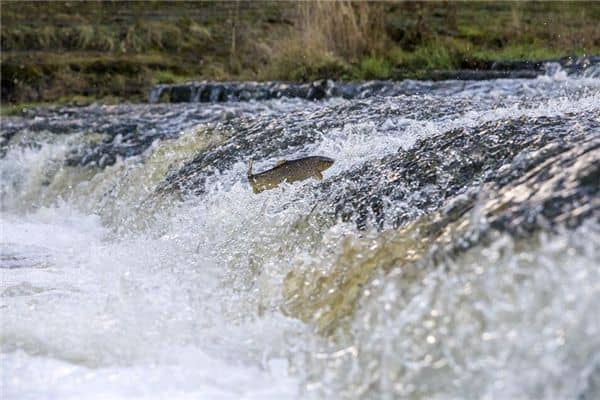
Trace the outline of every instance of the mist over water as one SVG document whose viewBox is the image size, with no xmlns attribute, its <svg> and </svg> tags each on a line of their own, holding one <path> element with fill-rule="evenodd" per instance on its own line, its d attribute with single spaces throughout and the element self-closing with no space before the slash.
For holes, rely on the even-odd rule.
<svg viewBox="0 0 600 400">
<path fill-rule="evenodd" d="M 600 82 L 593 66 L 582 75 L 568 75 L 559 69 L 535 80 L 410 82 L 412 93 L 356 99 L 331 99 L 319 102 L 294 99 L 206 104 L 123 105 L 44 109 L 2 120 L 3 141 L 0 162 L 1 235 L 0 239 L 1 393 L 7 399 L 61 398 L 228 399 L 334 398 L 489 399 L 593 399 L 600 395 L 600 240 L 598 182 L 591 173 L 600 140 Z M 447 185 L 439 172 L 433 180 L 420 163 L 413 173 L 418 184 L 410 187 L 404 167 L 396 168 L 397 157 L 419 158 L 429 144 L 443 158 L 462 160 L 474 155 L 434 146 L 459 131 L 455 141 L 468 140 L 470 133 L 512 138 L 529 135 L 533 138 L 509 155 L 501 153 L 515 143 L 499 143 L 497 151 L 482 154 L 480 162 L 455 165 L 465 186 Z M 563 199 L 541 202 L 553 210 L 571 202 L 577 204 L 547 220 L 526 217 L 539 211 L 520 204 L 522 186 L 505 186 L 526 178 L 554 154 L 566 154 L 564 171 L 576 167 L 580 186 L 565 189 Z M 253 159 L 258 172 L 280 160 L 319 154 L 336 159 L 322 182 L 311 179 L 254 195 L 246 179 L 247 160 Z M 524 207 L 523 225 L 534 227 L 520 233 L 500 218 L 505 209 L 494 204 L 496 194 Z M 453 217 L 438 236 L 429 219 Z M 485 165 L 505 156 L 499 176 Z M 540 197 L 553 179 L 540 172 Z M 454 218 L 465 198 L 474 199 L 467 211 Z M 365 178 L 367 173 L 386 177 L 385 183 Z M 370 203 L 374 197 L 384 205 L 377 209 Z"/>
</svg>

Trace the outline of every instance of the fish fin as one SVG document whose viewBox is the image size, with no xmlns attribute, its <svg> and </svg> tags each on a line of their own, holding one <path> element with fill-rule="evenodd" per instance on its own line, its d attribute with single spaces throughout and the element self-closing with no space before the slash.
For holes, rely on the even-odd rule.
<svg viewBox="0 0 600 400">
<path fill-rule="evenodd" d="M 287 162 L 285 159 L 283 160 L 276 161 L 278 162 L 274 165 L 276 166 L 279 166 Z"/>
<path fill-rule="evenodd" d="M 253 175 L 252 171 L 253 161 L 251 158 L 248 162 L 248 167 L 247 176 L 249 177 Z"/>
<path fill-rule="evenodd" d="M 315 176 L 318 180 L 322 180 L 323 178 L 323 176 L 321 172 L 317 172 L 315 175 Z"/>
</svg>

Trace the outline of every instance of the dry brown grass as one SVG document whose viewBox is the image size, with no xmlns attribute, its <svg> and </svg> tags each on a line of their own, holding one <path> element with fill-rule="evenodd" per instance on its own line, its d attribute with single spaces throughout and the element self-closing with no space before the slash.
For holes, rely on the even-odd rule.
<svg viewBox="0 0 600 400">
<path fill-rule="evenodd" d="M 341 1 L 326 1 L 322 1 L 300 3 L 296 25 L 301 34 L 295 36 L 297 40 L 301 42 L 302 46 L 312 52 L 328 52 L 349 61 L 354 62 L 367 55 L 372 55 L 383 50 L 387 37 L 385 30 L 385 15 L 384 4 L 376 3 Z"/>
<path fill-rule="evenodd" d="M 292 28 L 287 35 L 270 42 L 267 54 L 270 61 L 263 74 L 271 79 L 297 80 L 301 81 L 334 76 L 350 76 L 351 64 L 355 64 L 368 57 L 383 54 L 389 41 L 385 28 L 385 3 L 340 1 L 328 1 L 321 0 L 298 3 Z"/>
</svg>

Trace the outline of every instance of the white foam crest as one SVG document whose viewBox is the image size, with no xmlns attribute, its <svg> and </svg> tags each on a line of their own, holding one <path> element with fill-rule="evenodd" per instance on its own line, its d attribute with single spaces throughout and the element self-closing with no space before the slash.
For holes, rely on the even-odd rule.
<svg viewBox="0 0 600 400">
<path fill-rule="evenodd" d="M 539 75 L 536 79 L 524 82 L 529 90 L 533 92 L 538 93 L 546 87 L 554 87 L 559 90 L 565 91 L 578 90 L 588 90 L 596 91 L 600 89 L 600 65 L 593 65 L 579 72 L 569 74 L 557 63 L 547 63 L 545 66 L 545 74 Z"/>
<path fill-rule="evenodd" d="M 438 119 L 418 120 L 401 117 L 390 117 L 378 124 L 373 123 L 347 124 L 340 129 L 334 129 L 324 133 L 323 139 L 315 146 L 313 153 L 333 158 L 337 161 L 331 168 L 329 174 L 334 175 L 349 168 L 359 165 L 366 161 L 381 158 L 389 154 L 396 153 L 399 149 L 406 150 L 410 149 L 418 140 L 433 137 L 446 131 L 468 127 L 476 127 L 488 122 L 513 120 L 525 117 L 532 118 L 558 116 L 578 112 L 588 112 L 592 113 L 600 111 L 600 92 L 579 98 L 577 103 L 568 98 L 551 98 L 541 104 L 526 106 L 517 102 L 505 107 L 498 107 L 482 111 L 471 110 L 464 113 L 458 113 L 444 116 Z"/>
<path fill-rule="evenodd" d="M 31 144 L 20 145 L 17 143 L 9 148 L 6 155 L 0 159 L 0 192 L 1 210 L 26 210 L 36 205 L 40 198 L 44 196 L 46 189 L 56 172 L 63 167 L 65 156 L 71 148 L 73 142 L 79 139 L 75 136 L 70 137 L 54 135 L 48 136 L 39 133 Z M 23 136 L 32 136 L 26 132 Z"/>
<path fill-rule="evenodd" d="M 600 76 L 600 64 L 595 64 L 585 69 L 581 75 L 582 79 L 594 79 L 599 80 Z"/>
</svg>

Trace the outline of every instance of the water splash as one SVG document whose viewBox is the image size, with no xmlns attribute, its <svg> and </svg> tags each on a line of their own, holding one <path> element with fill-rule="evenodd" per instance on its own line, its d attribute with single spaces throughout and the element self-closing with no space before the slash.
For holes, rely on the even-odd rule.
<svg viewBox="0 0 600 400">
<path fill-rule="evenodd" d="M 355 100 L 336 99 L 323 103 L 290 100 L 220 105 L 131 105 L 37 110 L 37 114 L 3 123 L 3 153 L 0 162 L 2 210 L 0 239 L 1 385 L 6 398 L 60 397 L 227 398 L 399 398 L 593 398 L 597 393 L 598 353 L 598 223 L 592 218 L 577 228 L 536 225 L 536 233 L 518 237 L 511 232 L 491 230 L 469 246 L 458 232 L 481 234 L 489 224 L 488 211 L 499 215 L 503 212 L 486 206 L 495 199 L 492 192 L 480 199 L 474 189 L 461 188 L 439 211 L 415 207 L 434 192 L 431 183 L 401 199 L 383 198 L 390 212 L 416 210 L 414 218 L 396 228 L 361 230 L 322 211 L 320 200 L 334 194 L 349 195 L 348 187 L 401 153 L 415 154 L 423 143 L 441 143 L 458 129 L 483 135 L 505 127 L 525 141 L 532 129 L 543 142 L 557 132 L 582 136 L 587 147 L 596 134 L 600 86 L 594 77 L 547 77 L 529 81 L 402 83 L 422 93 Z M 325 173 L 325 182 L 306 181 L 254 195 L 244 178 L 248 156 L 266 165 L 278 159 L 316 153 L 336 158 L 336 164 Z M 201 196 L 186 191 L 156 198 L 156 187 L 173 175 L 185 179 L 188 169 L 205 179 Z M 524 151 L 511 158 L 498 175 L 508 179 L 536 166 L 536 151 Z M 327 320 L 327 337 L 319 328 L 318 318 L 335 314 L 320 293 L 333 297 L 345 312 Z M 69 162 L 74 152 L 81 155 L 113 155 L 115 163 Z M 438 211 L 455 217 L 447 232 L 434 222 Z M 209 153 L 221 156 L 205 166 L 193 160 Z M 451 244 L 456 252 L 436 252 L 431 243 Z M 594 200 L 593 173 L 585 186 Z M 384 189 L 390 184 L 372 185 L 367 188 Z"/>
</svg>

